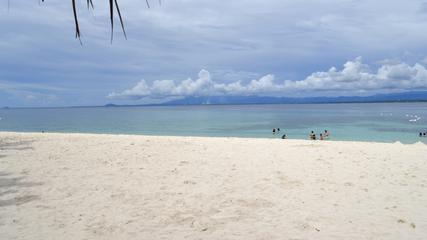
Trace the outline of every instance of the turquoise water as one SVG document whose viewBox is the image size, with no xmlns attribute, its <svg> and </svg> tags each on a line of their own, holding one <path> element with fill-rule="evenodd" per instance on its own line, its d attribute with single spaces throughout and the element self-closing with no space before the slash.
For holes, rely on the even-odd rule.
<svg viewBox="0 0 427 240">
<path fill-rule="evenodd" d="M 308 104 L 286 105 L 232 105 L 220 106 L 208 105 L 198 106 L 124 107 L 102 108 L 104 107 L 84 108 L 15 109 L 0 109 L 0 131 L 38 132 L 42 131 L 51 132 L 106 133 L 121 134 L 167 135 L 186 136 L 221 136 L 271 138 L 278 138 L 285 132 L 289 138 L 300 139 L 307 139 L 311 130 L 319 133 L 326 129 L 330 131 L 332 140 L 348 140 L 390 142 L 399 141 L 406 143 L 412 143 L 418 141 L 427 142 L 427 137 L 421 138 L 417 135 L 421 131 L 427 132 L 427 103 L 371 103 L 367 104 Z M 272 135 L 272 128 L 281 128 L 280 134 Z"/>
</svg>

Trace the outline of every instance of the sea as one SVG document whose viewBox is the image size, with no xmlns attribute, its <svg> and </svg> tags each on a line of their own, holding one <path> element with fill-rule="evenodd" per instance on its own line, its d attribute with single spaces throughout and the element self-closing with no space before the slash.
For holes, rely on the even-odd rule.
<svg viewBox="0 0 427 240">
<path fill-rule="evenodd" d="M 308 139 L 309 133 L 313 131 L 318 135 L 326 130 L 330 133 L 330 140 L 347 141 L 362 141 L 414 143 L 419 141 L 427 143 L 427 137 L 420 137 L 419 132 L 427 132 L 427 103 L 374 103 L 306 104 L 248 105 L 208 105 L 186 106 L 152 106 L 130 107 L 84 107 L 62 108 L 20 108 L 0 109 L 0 131 L 36 132 L 83 133 L 121 134 L 177 136 L 237 137 L 250 138 L 281 138 L 285 133 L 288 139 Z M 280 132 L 272 133 L 273 128 L 280 128 Z"/>
</svg>

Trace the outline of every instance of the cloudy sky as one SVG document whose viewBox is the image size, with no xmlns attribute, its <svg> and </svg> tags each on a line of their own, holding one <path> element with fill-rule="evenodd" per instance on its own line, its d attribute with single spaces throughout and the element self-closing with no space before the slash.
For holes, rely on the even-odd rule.
<svg viewBox="0 0 427 240">
<path fill-rule="evenodd" d="M 70 1 L 50 0 L 40 4 L 38 0 L 10 0 L 9 9 L 7 0 L 0 0 L 0 106 L 46 106 L 101 105 L 108 103 L 129 104 L 151 103 L 188 96 L 224 95 L 301 96 L 368 95 L 377 93 L 427 89 L 427 0 L 415 0 L 246 0 L 215 1 L 211 0 L 163 0 L 160 7 L 157 0 L 150 1 L 152 7 L 148 9 L 143 0 L 119 0 L 128 36 L 126 41 L 118 25 L 115 26 L 114 41 L 110 44 L 110 31 L 107 1 L 94 0 L 95 10 L 88 11 L 83 0 L 77 2 L 82 34 L 82 46 L 74 37 L 74 25 Z"/>
</svg>

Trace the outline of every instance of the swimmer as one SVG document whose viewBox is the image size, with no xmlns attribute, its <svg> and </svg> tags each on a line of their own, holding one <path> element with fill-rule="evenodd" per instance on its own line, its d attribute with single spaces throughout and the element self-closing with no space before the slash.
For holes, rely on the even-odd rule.
<svg viewBox="0 0 427 240">
<path fill-rule="evenodd" d="M 310 135 L 309 136 L 311 140 L 316 140 L 316 136 L 314 132 L 315 131 L 311 131 Z"/>
<path fill-rule="evenodd" d="M 330 132 L 329 134 L 328 130 L 324 130 L 324 137 L 325 139 L 329 138 Z"/>
</svg>

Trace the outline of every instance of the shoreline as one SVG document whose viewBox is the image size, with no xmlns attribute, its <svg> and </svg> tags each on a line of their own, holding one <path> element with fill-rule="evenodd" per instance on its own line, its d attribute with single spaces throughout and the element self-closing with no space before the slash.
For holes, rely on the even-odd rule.
<svg viewBox="0 0 427 240">
<path fill-rule="evenodd" d="M 208 138 L 221 139 L 255 139 L 266 140 L 289 141 L 305 141 L 314 143 L 317 142 L 326 142 L 349 143 L 362 143 L 395 144 L 410 145 L 419 144 L 423 144 L 427 146 L 427 142 L 424 142 L 420 140 L 412 143 L 403 143 L 399 141 L 390 142 L 372 141 L 345 140 L 341 140 L 329 139 L 323 140 L 315 139 L 317 140 L 303 139 L 297 139 L 292 138 L 282 139 L 279 137 L 270 138 L 266 137 L 245 137 L 223 136 L 201 136 L 181 135 L 183 136 L 177 135 L 149 135 L 139 134 L 117 133 L 118 134 L 112 133 L 99 133 L 77 132 L 25 132 L 3 131 L 0 130 L 0 134 L 33 134 L 38 135 L 36 134 L 41 134 L 76 135 L 83 135 L 106 136 L 137 136 L 148 137 L 171 138 L 197 138 L 204 139 Z"/>
</svg>

